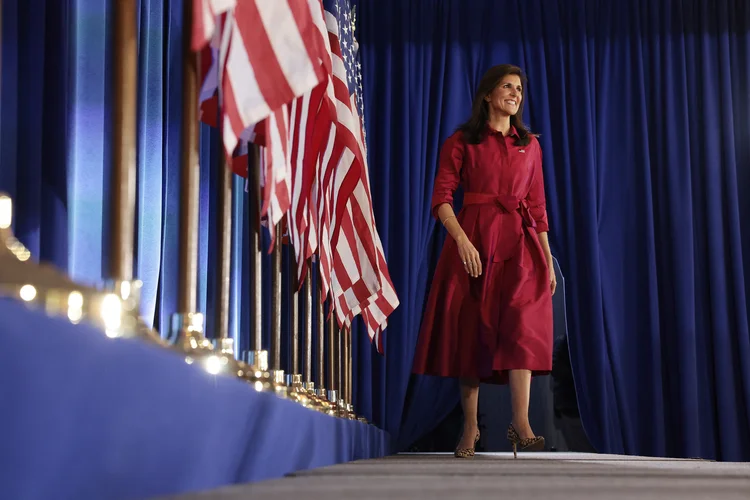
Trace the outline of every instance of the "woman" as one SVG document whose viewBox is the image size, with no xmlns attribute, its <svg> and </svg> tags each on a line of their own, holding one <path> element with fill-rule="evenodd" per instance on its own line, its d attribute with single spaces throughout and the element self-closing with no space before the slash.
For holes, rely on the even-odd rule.
<svg viewBox="0 0 750 500">
<path fill-rule="evenodd" d="M 433 214 L 446 228 L 450 236 L 446 241 L 434 277 L 416 351 L 414 373 L 460 378 L 464 421 L 463 434 L 455 453 L 456 458 L 472 458 L 479 435 L 477 413 L 479 382 L 509 384 L 512 398 L 512 419 L 507 436 L 515 450 L 537 451 L 544 448 L 544 438 L 533 434 L 528 418 L 531 376 L 550 373 L 552 365 L 552 298 L 557 283 L 547 236 L 548 229 L 540 144 L 521 121 L 525 78 L 520 68 L 508 64 L 492 67 L 483 77 L 474 99 L 471 118 L 446 140 L 442 148 L 432 201 Z M 464 189 L 463 207 L 457 217 L 453 209 L 453 195 L 460 183 Z"/>
</svg>

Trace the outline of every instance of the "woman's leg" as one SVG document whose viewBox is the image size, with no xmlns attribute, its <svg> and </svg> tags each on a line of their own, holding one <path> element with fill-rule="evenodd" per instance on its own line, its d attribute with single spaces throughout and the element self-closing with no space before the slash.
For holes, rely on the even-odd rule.
<svg viewBox="0 0 750 500">
<path fill-rule="evenodd" d="M 511 393 L 512 407 L 512 424 L 522 439 L 532 438 L 535 437 L 530 425 L 528 416 L 530 396 L 531 374 L 531 370 L 509 370 L 509 384 Z"/>
<path fill-rule="evenodd" d="M 479 379 L 460 379 L 461 393 L 461 402 L 464 418 L 464 423 L 463 434 L 459 443 L 456 449 L 465 449 L 474 448 L 475 439 L 478 432 L 478 405 L 479 383 Z"/>
</svg>

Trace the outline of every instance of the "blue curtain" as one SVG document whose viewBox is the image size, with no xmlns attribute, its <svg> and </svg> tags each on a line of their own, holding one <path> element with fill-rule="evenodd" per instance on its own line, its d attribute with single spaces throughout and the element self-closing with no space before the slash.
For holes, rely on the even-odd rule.
<svg viewBox="0 0 750 500">
<path fill-rule="evenodd" d="M 64 2 L 22 1 L 3 2 L 2 29 L 2 100 L 0 104 L 0 188 L 16 199 L 16 211 L 22 215 L 15 223 L 15 233 L 35 255 L 64 269 L 68 269 L 68 253 L 72 243 L 68 237 L 68 217 L 74 209 L 68 189 L 69 168 L 66 159 L 69 153 L 67 148 L 71 135 L 68 119 L 71 107 L 67 99 L 70 87 L 66 77 L 71 61 L 68 40 L 69 11 Z"/>
<path fill-rule="evenodd" d="M 430 278 L 444 233 L 430 219 L 429 204 L 439 145 L 469 113 L 472 94 L 483 72 L 496 63 L 515 63 L 528 72 L 526 120 L 541 134 L 553 250 L 566 274 L 571 353 L 583 422 L 593 444 L 602 452 L 744 460 L 750 459 L 750 335 L 748 331 L 748 296 L 750 257 L 750 198 L 739 195 L 750 183 L 750 5 L 742 0 L 710 0 L 604 2 L 589 0 L 542 1 L 450 0 L 360 0 L 358 36 L 362 49 L 367 126 L 376 217 L 385 239 L 391 269 L 402 303 L 390 323 L 387 338 L 387 387 L 373 399 L 388 402 L 384 421 L 403 447 L 434 426 L 458 400 L 453 382 L 408 376 Z"/>
<path fill-rule="evenodd" d="M 663 2 L 432 0 L 362 0 L 357 2 L 374 210 L 401 303 L 385 335 L 386 357 L 375 354 L 359 322 L 354 333 L 356 409 L 389 432 L 402 448 L 433 427 L 457 402 L 456 382 L 409 375 L 424 300 L 445 233 L 431 220 L 428 207 L 440 143 L 467 116 L 472 92 L 485 69 L 502 61 L 520 64 L 529 73 L 527 120 L 542 137 L 553 250 L 566 274 L 571 351 L 583 422 L 593 443 L 600 451 L 740 460 L 750 458 L 750 337 L 747 318 L 750 257 L 750 198 L 739 196 L 740 187 L 750 185 L 750 7 L 740 0 Z M 110 161 L 112 3 L 99 0 L 7 0 L 3 2 L 2 89 L 0 96 L 0 189 L 11 192 L 17 203 L 16 233 L 39 259 L 54 262 L 80 281 L 99 283 L 108 274 L 107 197 Z M 139 0 L 138 204 L 136 273 L 144 281 L 143 314 L 163 331 L 176 304 L 179 218 L 179 122 L 181 118 L 181 0 Z M 217 139 L 213 130 L 201 127 L 200 311 L 212 318 L 212 286 Z M 250 347 L 247 199 L 241 181 L 235 180 L 231 331 L 242 349 Z"/>
</svg>

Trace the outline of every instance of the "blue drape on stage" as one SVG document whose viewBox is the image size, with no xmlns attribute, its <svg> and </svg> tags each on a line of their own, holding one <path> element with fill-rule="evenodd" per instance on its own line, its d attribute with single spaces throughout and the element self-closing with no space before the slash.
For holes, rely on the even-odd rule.
<svg viewBox="0 0 750 500">
<path fill-rule="evenodd" d="M 0 425 L 6 431 L 0 449 L 0 481 L 4 498 L 24 500 L 58 498 L 85 499 L 134 499 L 159 498 L 244 483 L 279 478 L 295 472 L 354 460 L 381 457 L 388 453 L 387 434 L 371 425 L 321 414 L 267 392 L 258 392 L 233 377 L 213 376 L 170 351 L 132 339 L 110 339 L 87 324 L 73 325 L 63 318 L 29 310 L 22 302 L 0 297 L 0 337 L 3 347 L 0 352 L 0 400 L 3 404 Z"/>
<path fill-rule="evenodd" d="M 385 424 L 403 447 L 434 426 L 457 401 L 455 382 L 418 377 L 408 386 L 408 374 L 431 276 L 444 234 L 430 218 L 429 203 L 440 143 L 468 116 L 472 95 L 484 71 L 496 63 L 515 63 L 528 72 L 526 119 L 541 136 L 553 250 L 566 274 L 571 353 L 583 423 L 594 445 L 603 452 L 744 460 L 750 458 L 750 336 L 748 332 L 748 270 L 750 263 L 750 199 L 739 194 L 750 182 L 750 5 L 742 0 L 647 2 L 444 0 L 359 0 L 357 36 L 362 48 L 366 120 L 375 212 L 401 302 L 386 333 L 385 392 L 371 394 Z"/>
<path fill-rule="evenodd" d="M 440 144 L 467 115 L 473 91 L 486 68 L 503 61 L 519 64 L 528 72 L 527 121 L 542 136 L 553 249 L 566 276 L 571 351 L 583 422 L 593 444 L 601 451 L 739 460 L 750 458 L 750 350 L 746 269 L 750 268 L 750 198 L 738 196 L 741 187 L 750 185 L 750 6 L 741 0 L 685 0 L 679 4 L 646 2 L 439 0 L 360 0 L 356 35 L 362 50 L 366 120 L 374 210 L 392 276 L 401 301 L 385 335 L 386 357 L 376 355 L 358 321 L 355 333 L 355 402 L 357 410 L 387 430 L 402 448 L 430 429 L 457 401 L 456 382 L 409 375 L 422 310 L 444 234 L 431 218 L 428 207 Z M 80 281 L 99 282 L 108 275 L 107 214 L 111 122 L 112 3 L 99 0 L 3 1 L 2 87 L 0 101 L 0 189 L 11 192 L 17 203 L 16 233 L 38 258 L 54 262 Z M 176 306 L 179 216 L 179 162 L 182 72 L 180 19 L 182 0 L 139 0 L 139 39 L 137 276 L 144 281 L 143 315 L 163 331 Z M 217 140 L 214 131 L 201 127 L 200 310 L 210 317 L 213 258 Z M 247 202 L 241 180 L 235 181 L 231 333 L 246 350 L 250 336 Z"/>
</svg>

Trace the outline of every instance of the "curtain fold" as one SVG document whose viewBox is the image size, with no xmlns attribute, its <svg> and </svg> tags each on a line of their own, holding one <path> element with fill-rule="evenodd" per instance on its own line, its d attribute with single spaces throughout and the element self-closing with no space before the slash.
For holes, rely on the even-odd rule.
<svg viewBox="0 0 750 500">
<path fill-rule="evenodd" d="M 24 214 L 14 220 L 14 229 L 17 235 L 37 258 L 41 258 L 63 268 L 67 268 L 70 243 L 68 236 L 68 219 L 71 209 L 68 181 L 71 172 L 65 159 L 68 155 L 67 145 L 71 135 L 68 119 L 70 108 L 67 98 L 70 89 L 66 78 L 72 58 L 69 48 L 67 24 L 71 22 L 65 3 L 31 1 L 27 3 L 7 2 L 3 5 L 2 28 L 3 35 L 2 56 L 2 100 L 0 104 L 0 188 L 14 197 L 16 214 Z"/>
</svg>

